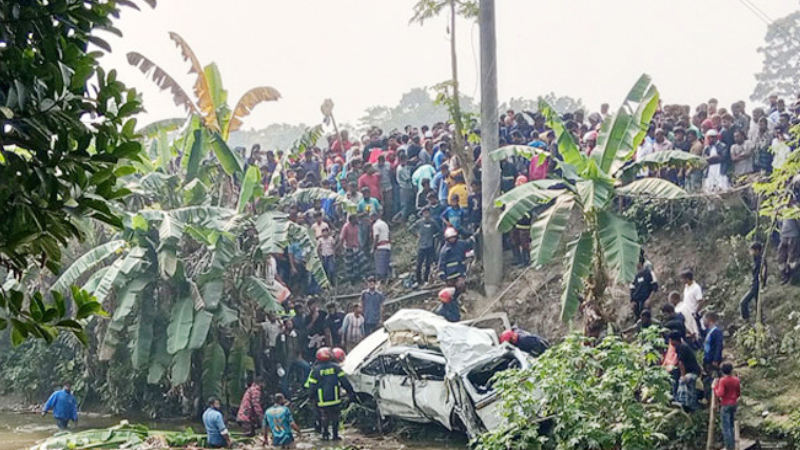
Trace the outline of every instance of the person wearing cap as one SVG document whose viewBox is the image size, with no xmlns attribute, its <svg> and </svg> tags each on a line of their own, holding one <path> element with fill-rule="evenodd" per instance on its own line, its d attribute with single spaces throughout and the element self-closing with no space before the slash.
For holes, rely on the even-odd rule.
<svg viewBox="0 0 800 450">
<path fill-rule="evenodd" d="M 458 279 L 465 278 L 466 274 L 466 254 L 474 247 L 474 241 L 472 238 L 465 240 L 460 240 L 458 231 L 455 228 L 447 227 L 444 232 L 445 242 L 440 251 L 439 255 L 438 268 L 439 278 L 444 281 L 450 286 L 455 286 Z"/>
<path fill-rule="evenodd" d="M 693 271 L 689 269 L 684 269 L 679 276 L 684 285 L 683 295 L 681 301 L 675 307 L 675 312 L 683 314 L 685 321 L 685 325 L 689 341 L 697 343 L 701 336 L 700 330 L 698 313 L 702 308 L 704 301 L 703 292 L 701 287 L 694 279 Z"/>
<path fill-rule="evenodd" d="M 539 356 L 545 352 L 549 347 L 550 345 L 547 340 L 524 330 L 518 327 L 513 327 L 510 329 L 506 330 L 501 333 L 500 338 L 500 343 L 508 343 L 533 356 Z"/>
<path fill-rule="evenodd" d="M 719 134 L 716 129 L 712 128 L 706 132 L 706 138 L 707 144 L 704 149 L 703 154 L 708 164 L 706 171 L 706 177 L 704 181 L 704 190 L 708 193 L 717 193 L 729 189 L 730 183 L 727 175 L 731 166 L 731 161 L 729 148 L 722 142 L 718 140 Z"/>
<path fill-rule="evenodd" d="M 436 255 L 436 237 L 440 235 L 441 230 L 437 222 L 431 218 L 431 212 L 430 207 L 426 206 L 421 209 L 422 217 L 413 224 L 409 229 L 418 236 L 416 271 L 416 282 L 421 285 L 425 285 L 429 282 L 430 269 Z"/>
<path fill-rule="evenodd" d="M 322 440 L 330 440 L 339 441 L 339 431 L 340 415 L 343 398 L 342 388 L 350 394 L 355 392 L 346 375 L 339 365 L 334 361 L 331 349 L 325 347 L 318 350 L 316 354 L 317 363 L 308 377 L 309 398 L 314 406 L 319 410 L 322 433 Z"/>
<path fill-rule="evenodd" d="M 445 287 L 439 291 L 438 296 L 439 302 L 440 302 L 435 311 L 436 314 L 446 319 L 447 321 L 455 323 L 460 321 L 461 319 L 460 303 L 458 298 L 459 294 L 456 287 Z"/>
</svg>

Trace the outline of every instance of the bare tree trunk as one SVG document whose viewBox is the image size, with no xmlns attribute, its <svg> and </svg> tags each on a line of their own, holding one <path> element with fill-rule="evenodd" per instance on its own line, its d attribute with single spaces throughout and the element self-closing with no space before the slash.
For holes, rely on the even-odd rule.
<svg viewBox="0 0 800 450">
<path fill-rule="evenodd" d="M 454 123 L 455 129 L 453 145 L 453 152 L 459 159 L 461 163 L 468 188 L 473 178 L 473 169 L 474 163 L 471 151 L 465 150 L 464 135 L 464 128 L 462 120 L 458 74 L 456 31 L 456 0 L 450 0 L 451 17 L 450 30 L 451 62 L 453 94 L 453 105 L 452 118 Z"/>
<path fill-rule="evenodd" d="M 487 296 L 494 296 L 499 290 L 503 276 L 503 262 L 502 235 L 497 228 L 500 212 L 494 203 L 500 192 L 500 169 L 499 162 L 493 161 L 488 155 L 499 147 L 499 131 L 496 56 L 495 11 L 495 0 L 481 0 L 479 21 L 480 25 L 481 96 L 481 132 L 482 160 L 482 223 L 484 283 Z"/>
</svg>

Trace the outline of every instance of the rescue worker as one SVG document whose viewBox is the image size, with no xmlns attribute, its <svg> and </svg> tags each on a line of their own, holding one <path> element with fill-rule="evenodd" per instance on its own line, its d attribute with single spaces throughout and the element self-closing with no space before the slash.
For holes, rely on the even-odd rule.
<svg viewBox="0 0 800 450">
<path fill-rule="evenodd" d="M 473 237 L 466 240 L 460 240 L 458 231 L 452 227 L 448 227 L 444 232 L 445 242 L 440 251 L 438 266 L 438 270 L 440 279 L 446 282 L 448 286 L 454 287 L 458 279 L 466 277 L 466 265 L 465 261 L 467 252 L 473 248 L 474 242 Z"/>
<path fill-rule="evenodd" d="M 456 287 L 446 287 L 439 291 L 438 296 L 440 303 L 436 310 L 436 314 L 441 316 L 450 322 L 459 322 L 461 319 L 460 303 L 458 299 L 458 295 Z"/>
<path fill-rule="evenodd" d="M 317 351 L 316 356 L 317 363 L 312 371 L 308 381 L 309 387 L 309 397 L 318 410 L 320 415 L 323 441 L 331 439 L 339 441 L 339 426 L 342 401 L 341 388 L 352 394 L 353 389 L 345 374 L 337 363 L 333 361 L 333 353 L 329 347 L 323 347 Z M 332 433 L 328 432 L 332 427 Z"/>
<path fill-rule="evenodd" d="M 506 330 L 500 335 L 500 342 L 503 343 L 507 342 L 515 346 L 521 350 L 534 356 L 538 356 L 545 352 L 549 348 L 549 344 L 545 339 L 514 326 L 512 329 Z"/>
<path fill-rule="evenodd" d="M 338 364 L 342 364 L 345 360 L 346 357 L 346 353 L 342 348 L 336 347 L 332 349 L 332 357 L 334 361 Z"/>
</svg>

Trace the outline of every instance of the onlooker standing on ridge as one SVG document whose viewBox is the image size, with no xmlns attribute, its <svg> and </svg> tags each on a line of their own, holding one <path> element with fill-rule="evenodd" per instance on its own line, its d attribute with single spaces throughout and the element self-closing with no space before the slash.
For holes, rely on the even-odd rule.
<svg viewBox="0 0 800 450">
<path fill-rule="evenodd" d="M 710 386 L 713 379 L 718 377 L 721 363 L 724 346 L 724 338 L 722 330 L 717 325 L 719 317 L 715 312 L 709 312 L 705 314 L 704 319 L 707 329 L 703 350 L 703 367 L 705 375 L 704 384 L 709 395 L 710 393 Z"/>
<path fill-rule="evenodd" d="M 379 280 L 388 280 L 391 276 L 391 247 L 390 230 L 388 225 L 377 212 L 373 212 L 371 216 L 372 224 L 372 247 L 375 265 L 375 274 Z"/>
<path fill-rule="evenodd" d="M 733 366 L 730 362 L 726 362 L 721 365 L 722 378 L 715 379 L 712 386 L 713 391 L 716 396 L 720 398 L 720 416 L 722 424 L 722 431 L 726 450 L 733 450 L 736 448 L 735 435 L 735 418 L 738 402 L 741 395 L 741 386 L 739 378 L 733 375 Z"/>
<path fill-rule="evenodd" d="M 638 319 L 641 315 L 641 312 L 648 306 L 648 302 L 654 292 L 658 291 L 658 283 L 654 278 L 650 267 L 645 267 L 643 255 L 637 265 L 637 274 L 633 282 L 630 286 L 630 293 L 633 310 L 634 318 Z"/>
<path fill-rule="evenodd" d="M 411 231 L 417 235 L 418 239 L 416 269 L 416 282 L 421 285 L 427 284 L 429 280 L 430 269 L 436 258 L 436 237 L 442 232 L 438 223 L 431 218 L 430 208 L 426 206 L 422 210 L 422 217 L 410 227 Z"/>
<path fill-rule="evenodd" d="M 740 302 L 741 312 L 742 318 L 746 320 L 750 319 L 750 304 L 753 300 L 757 301 L 759 293 L 761 268 L 762 266 L 762 244 L 759 242 L 753 242 L 750 246 L 750 254 L 753 259 L 752 277 L 749 290 L 743 297 Z"/>
<path fill-rule="evenodd" d="M 694 280 L 694 275 L 691 270 L 685 269 L 680 275 L 684 285 L 683 297 L 680 303 L 675 307 L 675 311 L 684 315 L 688 339 L 696 344 L 701 337 L 697 314 L 703 304 L 703 295 L 702 288 Z"/>
<path fill-rule="evenodd" d="M 341 329 L 338 333 L 341 335 L 345 350 L 348 352 L 352 350 L 366 335 L 365 326 L 365 319 L 362 310 L 362 305 L 359 303 L 354 303 L 351 307 L 351 311 L 344 318 Z"/>
<path fill-rule="evenodd" d="M 383 304 L 385 300 L 384 294 L 377 289 L 377 282 L 374 276 L 368 277 L 368 288 L 361 293 L 361 303 L 364 316 L 364 328 L 366 334 L 371 334 L 382 323 L 383 317 Z"/>
</svg>

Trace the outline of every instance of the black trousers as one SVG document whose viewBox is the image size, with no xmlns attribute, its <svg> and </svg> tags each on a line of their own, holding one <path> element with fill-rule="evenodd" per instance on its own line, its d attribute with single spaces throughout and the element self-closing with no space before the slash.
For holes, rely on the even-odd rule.
<svg viewBox="0 0 800 450">
<path fill-rule="evenodd" d="M 752 283 L 748 292 L 744 295 L 740 301 L 741 314 L 744 319 L 750 319 L 750 305 L 755 299 L 756 303 L 757 301 L 759 290 L 759 283 Z"/>
<path fill-rule="evenodd" d="M 416 269 L 416 278 L 418 283 L 423 283 L 428 281 L 430 273 L 430 268 L 434 261 L 436 252 L 434 246 L 429 248 L 422 248 L 418 249 Z"/>
<path fill-rule="evenodd" d="M 334 406 L 322 407 L 319 408 L 322 433 L 323 438 L 331 436 L 335 439 L 338 439 L 341 407 L 339 404 Z M 330 427 L 332 434 L 329 434 L 329 427 Z"/>
</svg>

